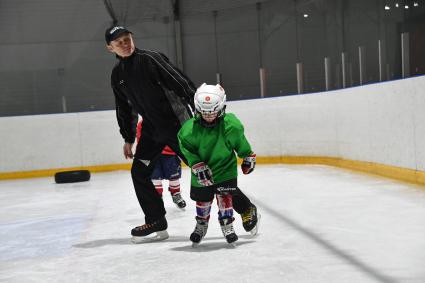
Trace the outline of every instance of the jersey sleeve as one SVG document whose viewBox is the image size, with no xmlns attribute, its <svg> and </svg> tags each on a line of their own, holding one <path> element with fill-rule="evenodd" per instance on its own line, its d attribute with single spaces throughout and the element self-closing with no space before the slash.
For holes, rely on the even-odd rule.
<svg viewBox="0 0 425 283">
<path fill-rule="evenodd" d="M 186 122 L 180 130 L 178 134 L 178 137 L 180 149 L 187 160 L 190 167 L 194 166 L 193 165 L 202 161 L 198 153 L 197 147 L 194 141 L 194 138 L 190 133 L 189 129 L 191 121 L 193 124 L 193 119 L 191 119 Z"/>
<path fill-rule="evenodd" d="M 238 118 L 234 115 L 230 113 L 226 114 L 227 118 L 226 129 L 226 136 L 228 137 L 228 141 L 230 142 L 238 156 L 238 157 L 243 158 L 248 156 L 252 153 L 252 149 L 244 133 L 244 128 L 242 124 Z"/>
<path fill-rule="evenodd" d="M 142 124 L 143 120 L 140 120 L 137 124 L 136 136 L 137 142 L 138 144 L 140 141 L 142 128 Z"/>
</svg>

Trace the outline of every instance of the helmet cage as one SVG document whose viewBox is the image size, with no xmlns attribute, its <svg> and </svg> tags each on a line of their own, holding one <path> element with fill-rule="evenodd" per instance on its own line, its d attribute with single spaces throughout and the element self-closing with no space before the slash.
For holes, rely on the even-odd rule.
<svg viewBox="0 0 425 283">
<path fill-rule="evenodd" d="M 205 127 L 214 127 L 218 122 L 224 115 L 226 106 L 224 106 L 221 110 L 217 111 L 205 111 L 201 112 L 196 109 L 196 116 L 201 125 Z M 203 115 L 207 115 L 214 114 L 217 113 L 217 115 L 215 119 L 213 121 L 209 122 L 204 119 Z"/>
</svg>

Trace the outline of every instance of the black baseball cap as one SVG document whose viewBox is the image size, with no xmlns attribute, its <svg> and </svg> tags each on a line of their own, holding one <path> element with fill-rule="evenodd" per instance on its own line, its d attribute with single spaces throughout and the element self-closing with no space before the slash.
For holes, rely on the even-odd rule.
<svg viewBox="0 0 425 283">
<path fill-rule="evenodd" d="M 105 39 L 107 44 L 116 39 L 122 35 L 126 34 L 131 33 L 129 30 L 122 26 L 111 26 L 113 27 L 109 27 L 105 32 Z"/>
</svg>

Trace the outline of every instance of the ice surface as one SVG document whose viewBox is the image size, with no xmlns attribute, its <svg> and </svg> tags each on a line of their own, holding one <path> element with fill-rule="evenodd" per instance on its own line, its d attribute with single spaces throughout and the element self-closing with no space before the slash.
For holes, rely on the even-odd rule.
<svg viewBox="0 0 425 283">
<path fill-rule="evenodd" d="M 236 231 L 239 237 L 236 248 L 232 248 L 224 241 L 217 219 L 217 208 L 214 202 L 208 234 L 199 247 L 192 248 L 189 236 L 195 225 L 195 205 L 189 198 L 189 170 L 184 170 L 182 180 L 183 195 L 188 205 L 184 212 L 174 205 L 168 192 L 164 193 L 170 238 L 161 242 L 135 245 L 130 242 L 130 229 L 143 223 L 144 218 L 135 196 L 129 171 L 93 174 L 90 182 L 70 184 L 55 184 L 53 178 L 0 181 L 0 282 L 238 282 L 425 282 L 425 192 L 423 188 L 376 177 L 325 166 L 278 165 L 273 166 L 258 166 L 252 174 L 240 177 L 239 185 L 257 206 L 262 218 L 259 235 L 253 238 L 243 230 L 240 217 L 236 216 Z"/>
</svg>

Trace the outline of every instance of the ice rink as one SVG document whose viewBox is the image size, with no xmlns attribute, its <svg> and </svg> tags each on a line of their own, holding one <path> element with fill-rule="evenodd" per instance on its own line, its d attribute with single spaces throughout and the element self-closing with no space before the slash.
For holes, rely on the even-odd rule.
<svg viewBox="0 0 425 283">
<path fill-rule="evenodd" d="M 188 206 L 184 212 L 174 206 L 168 193 L 164 194 L 170 238 L 161 242 L 134 245 L 130 240 L 130 228 L 144 223 L 144 218 L 135 196 L 129 171 L 93 174 L 90 182 L 70 184 L 55 184 L 53 178 L 0 181 L 0 282 L 236 282 L 425 282 L 425 188 L 326 166 L 302 165 L 262 165 L 250 175 L 240 177 L 239 185 L 257 206 L 262 216 L 259 235 L 253 238 L 243 230 L 240 216 L 236 216 L 236 231 L 239 237 L 236 248 L 229 247 L 222 235 L 217 219 L 217 208 L 214 202 L 208 235 L 198 248 L 192 248 L 189 236 L 195 225 L 195 203 L 189 199 L 189 171 L 185 168 L 182 179 L 182 190 Z"/>
</svg>

